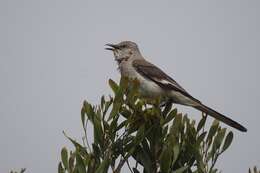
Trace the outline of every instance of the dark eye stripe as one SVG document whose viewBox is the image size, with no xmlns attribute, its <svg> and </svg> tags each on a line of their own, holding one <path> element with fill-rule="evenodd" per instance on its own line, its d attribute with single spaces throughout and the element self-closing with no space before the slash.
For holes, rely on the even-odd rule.
<svg viewBox="0 0 260 173">
<path fill-rule="evenodd" d="M 128 45 L 122 45 L 119 47 L 124 48 L 128 47 L 126 46 Z"/>
</svg>

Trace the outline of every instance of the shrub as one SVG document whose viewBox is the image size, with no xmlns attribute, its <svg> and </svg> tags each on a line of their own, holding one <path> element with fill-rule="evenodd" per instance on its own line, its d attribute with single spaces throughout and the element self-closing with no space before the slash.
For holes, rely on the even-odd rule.
<svg viewBox="0 0 260 173">
<path fill-rule="evenodd" d="M 119 85 L 109 79 L 109 84 L 115 95 L 106 99 L 103 95 L 99 105 L 92 105 L 85 100 L 81 110 L 81 117 L 84 134 L 83 143 L 81 144 L 64 133 L 67 138 L 73 143 L 75 149 L 69 152 L 64 146 L 61 151 L 61 161 L 58 166 L 58 173 L 107 173 L 105 172 L 121 173 L 123 165 L 133 173 L 180 173 L 184 172 L 191 173 L 216 173 L 218 170 L 215 165 L 219 157 L 231 144 L 233 137 L 233 132 L 227 132 L 227 128 L 222 128 L 216 119 L 208 130 L 205 126 L 207 116 L 202 114 L 201 120 L 197 123 L 186 115 L 181 114 L 169 103 L 162 107 L 160 104 L 160 98 L 152 100 L 141 98 L 138 92 L 139 85 L 137 81 L 131 81 L 122 78 Z M 87 135 L 89 135 L 88 128 L 89 123 L 93 129 L 93 134 L 94 140 L 90 141 Z M 130 165 L 129 160 L 134 163 Z"/>
</svg>

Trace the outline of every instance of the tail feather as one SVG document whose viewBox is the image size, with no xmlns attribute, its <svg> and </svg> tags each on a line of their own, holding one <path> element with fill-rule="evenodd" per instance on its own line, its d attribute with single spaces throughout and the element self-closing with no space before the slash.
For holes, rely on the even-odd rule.
<svg viewBox="0 0 260 173">
<path fill-rule="evenodd" d="M 236 122 L 233 120 L 227 117 L 222 114 L 221 114 L 214 110 L 202 104 L 194 106 L 193 107 L 215 118 L 220 121 L 221 121 L 226 124 L 243 132 L 246 132 L 247 130 L 246 128 L 237 122 Z"/>
</svg>

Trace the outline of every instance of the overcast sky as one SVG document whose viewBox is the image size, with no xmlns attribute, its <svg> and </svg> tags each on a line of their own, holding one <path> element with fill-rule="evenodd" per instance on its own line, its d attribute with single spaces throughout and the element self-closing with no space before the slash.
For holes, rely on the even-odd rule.
<svg viewBox="0 0 260 173">
<path fill-rule="evenodd" d="M 144 56 L 150 61 L 159 66 L 177 81 L 196 98 L 244 125 L 249 129 L 246 134 L 232 129 L 235 135 L 234 142 L 228 151 L 220 158 L 217 166 L 224 172 L 247 172 L 248 168 L 256 165 L 260 166 L 259 108 L 260 92 L 260 69 L 260 1 L 229 0 L 217 1 L 142 1 L 138 0 L 118 1 L 114 0 L 104 1 L 40 0 L 0 0 L 0 7 L 0 172 L 7 172 L 12 169 L 27 168 L 27 172 L 34 173 L 57 172 L 57 166 L 60 159 L 60 149 L 64 146 L 72 147 L 62 134 L 63 129 L 71 136 L 80 140 L 83 132 L 81 127 L 80 114 L 81 105 L 84 99 L 97 104 L 101 95 L 109 95 L 111 92 L 107 84 L 109 78 L 119 81 L 119 76 L 111 52 L 104 50 L 104 43 L 117 43 L 123 40 L 131 40 L 137 42 Z M 188 112 L 191 118 L 198 119 L 200 113 L 192 109 L 178 106 L 182 112 Z"/>
</svg>

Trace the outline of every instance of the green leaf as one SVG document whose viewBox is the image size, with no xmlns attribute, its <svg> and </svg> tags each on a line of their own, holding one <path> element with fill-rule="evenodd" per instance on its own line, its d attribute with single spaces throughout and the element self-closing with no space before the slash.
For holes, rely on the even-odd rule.
<svg viewBox="0 0 260 173">
<path fill-rule="evenodd" d="M 65 132 L 63 131 L 64 136 L 72 142 L 76 149 L 80 151 L 80 153 L 86 155 L 87 157 L 88 154 L 85 148 L 77 142 L 68 136 L 67 136 Z"/>
<path fill-rule="evenodd" d="M 108 158 L 105 158 L 102 162 L 97 169 L 95 173 L 107 173 L 109 165 L 110 162 Z"/>
<path fill-rule="evenodd" d="M 97 159 L 98 158 L 101 157 L 101 153 L 100 149 L 97 144 L 93 143 L 92 142 L 93 153 Z"/>
<path fill-rule="evenodd" d="M 180 153 L 180 148 L 178 144 L 175 144 L 173 148 L 173 157 L 174 155 L 173 159 L 172 164 L 176 164 L 175 163 Z"/>
<path fill-rule="evenodd" d="M 254 171 L 254 173 L 255 173 L 259 172 L 257 171 L 257 167 L 255 165 L 253 169 Z"/>
<path fill-rule="evenodd" d="M 183 173 L 188 167 L 189 166 L 184 166 L 174 171 L 173 173 Z"/>
<path fill-rule="evenodd" d="M 172 127 L 171 125 L 170 133 L 173 134 L 179 134 L 180 129 L 181 131 L 182 121 L 182 114 L 177 114 L 174 119 L 173 122 Z"/>
<path fill-rule="evenodd" d="M 94 117 L 94 123 L 93 121 L 94 129 L 94 142 L 100 144 L 102 147 L 103 145 L 103 141 L 104 143 L 103 138 L 103 132 L 102 128 L 101 123 L 97 118 L 98 117 Z"/>
<path fill-rule="evenodd" d="M 84 107 L 82 107 L 81 112 L 81 119 L 83 128 L 85 128 L 85 111 Z"/>
<path fill-rule="evenodd" d="M 129 109 L 124 106 L 123 105 L 120 111 L 120 114 L 127 119 L 132 115 L 132 113 Z"/>
<path fill-rule="evenodd" d="M 220 147 L 223 140 L 226 132 L 226 128 L 224 128 L 219 131 L 214 139 L 214 141 L 213 146 L 217 148 L 215 149 L 218 149 Z"/>
<path fill-rule="evenodd" d="M 143 124 L 138 130 L 136 135 L 134 143 L 137 145 L 138 144 L 142 141 L 145 135 L 145 127 Z"/>
<path fill-rule="evenodd" d="M 225 139 L 224 146 L 223 144 L 222 151 L 220 152 L 224 152 L 231 144 L 233 139 L 233 133 L 231 132 L 229 132 Z"/>
<path fill-rule="evenodd" d="M 113 107 L 110 113 L 110 117 L 109 115 L 108 121 L 115 117 L 117 114 L 118 116 L 119 111 L 121 107 L 122 103 L 116 102 L 114 102 L 113 105 Z"/>
<path fill-rule="evenodd" d="M 105 103 L 106 103 L 104 95 L 101 97 L 101 108 L 103 111 L 104 107 Z"/>
<path fill-rule="evenodd" d="M 168 173 L 170 171 L 172 159 L 173 151 L 170 146 L 165 145 L 163 150 L 161 154 L 160 161 L 160 167 L 162 172 L 164 173 Z"/>
<path fill-rule="evenodd" d="M 136 145 L 137 147 L 143 140 L 145 136 L 145 125 L 142 125 L 138 130 L 136 135 L 133 139 L 132 142 L 127 145 L 126 144 L 126 148 L 125 146 L 127 152 L 128 152 L 126 156 L 126 158 L 133 154 L 136 149 Z M 148 128 L 147 132 L 151 131 Z"/>
<path fill-rule="evenodd" d="M 62 168 L 62 163 L 60 162 L 58 166 L 58 173 L 65 173 L 65 171 L 63 167 Z"/>
<path fill-rule="evenodd" d="M 197 127 L 197 131 L 199 132 L 204 126 L 207 118 L 207 116 L 203 116 L 199 123 Z"/>
<path fill-rule="evenodd" d="M 163 125 L 169 123 L 177 114 L 177 109 L 173 109 L 168 115 L 165 120 L 163 124 Z"/>
<path fill-rule="evenodd" d="M 173 103 L 171 102 L 166 102 L 165 108 L 164 109 L 162 113 L 162 116 L 165 117 L 169 112 L 170 111 L 171 111 Z M 176 112 L 177 112 L 177 111 L 176 110 Z"/>
<path fill-rule="evenodd" d="M 64 146 L 61 151 L 61 156 L 62 162 L 66 170 L 67 169 L 68 170 L 69 169 L 68 164 L 68 153 L 66 148 Z"/>
<path fill-rule="evenodd" d="M 93 107 L 86 101 L 84 101 L 83 106 L 83 110 L 84 108 L 85 112 L 90 120 L 93 122 L 93 118 L 95 115 L 95 113 Z"/>
<path fill-rule="evenodd" d="M 207 137 L 206 142 L 211 142 L 212 138 L 216 133 L 219 126 L 219 121 L 218 120 L 214 120 L 210 129 Z"/>
<path fill-rule="evenodd" d="M 218 170 L 216 168 L 214 169 L 209 173 L 217 173 Z"/>
<path fill-rule="evenodd" d="M 145 149 L 140 146 L 142 145 L 138 145 L 135 149 L 135 150 L 132 156 L 133 156 L 133 158 L 138 162 L 142 164 L 147 173 L 148 172 L 152 172 L 152 163 L 151 159 L 149 155 L 149 153 L 148 153 L 144 150 Z"/>
<path fill-rule="evenodd" d="M 142 142 L 142 146 L 145 153 L 147 153 L 147 154 L 151 159 L 152 155 L 151 157 L 151 152 L 149 144 L 147 140 L 145 138 Z"/>
<path fill-rule="evenodd" d="M 119 116 L 115 116 L 117 117 L 114 117 L 109 127 L 109 132 L 110 140 L 114 141 L 114 139 L 117 133 L 118 122 Z"/>
<path fill-rule="evenodd" d="M 81 156 L 77 153 L 76 156 L 76 167 L 79 173 L 86 173 L 86 167 L 83 160 L 82 160 Z"/>
<path fill-rule="evenodd" d="M 113 98 L 110 98 L 110 100 L 106 102 L 105 101 L 105 106 L 103 107 L 105 107 L 103 111 L 103 118 L 105 116 L 109 108 L 112 104 L 113 102 Z"/>
<path fill-rule="evenodd" d="M 101 121 L 102 118 L 101 113 L 101 108 L 99 106 L 96 110 L 96 114 L 95 114 L 98 120 Z"/>
<path fill-rule="evenodd" d="M 162 132 L 162 136 L 166 136 L 168 132 L 168 125 L 167 125 L 163 128 Z"/>
<path fill-rule="evenodd" d="M 75 166 L 74 164 L 75 160 L 75 153 L 71 153 L 70 155 L 69 162 L 69 169 L 67 169 L 71 172 L 73 172 L 73 170 Z"/>
<path fill-rule="evenodd" d="M 197 144 L 200 144 L 204 139 L 207 134 L 207 132 L 204 132 L 198 136 L 197 140 Z"/>
<path fill-rule="evenodd" d="M 109 79 L 109 84 L 114 93 L 116 94 L 119 88 L 119 86 L 111 79 Z"/>
</svg>

